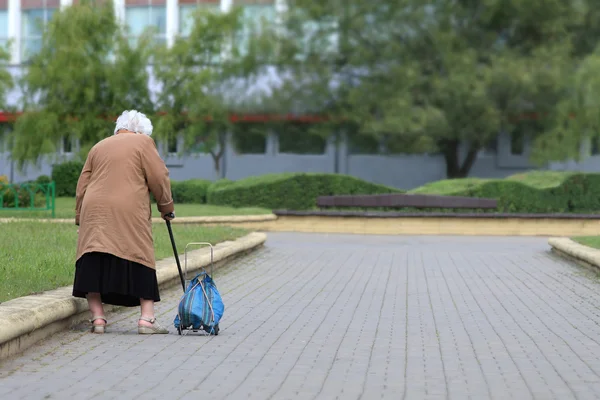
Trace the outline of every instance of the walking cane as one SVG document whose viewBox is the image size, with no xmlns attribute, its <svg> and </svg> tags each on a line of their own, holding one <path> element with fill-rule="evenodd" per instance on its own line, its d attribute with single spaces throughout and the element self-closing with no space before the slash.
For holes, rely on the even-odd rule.
<svg viewBox="0 0 600 400">
<path fill-rule="evenodd" d="M 167 225 L 168 230 L 172 246 L 174 255 L 178 269 L 179 274 L 182 286 L 184 292 L 185 294 L 185 283 L 181 266 L 176 247 L 172 230 L 171 224 L 169 220 L 165 220 Z M 176 216 L 172 213 L 165 215 L 171 218 L 173 218 Z"/>
</svg>

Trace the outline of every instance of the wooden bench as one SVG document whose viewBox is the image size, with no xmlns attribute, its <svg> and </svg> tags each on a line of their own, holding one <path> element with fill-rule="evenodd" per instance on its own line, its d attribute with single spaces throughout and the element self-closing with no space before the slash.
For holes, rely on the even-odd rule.
<svg viewBox="0 0 600 400">
<path fill-rule="evenodd" d="M 497 200 L 488 198 L 459 197 L 455 196 L 424 195 L 418 194 L 381 194 L 379 195 L 354 195 L 322 196 L 318 197 L 316 202 L 317 207 L 322 208 L 343 208 L 347 207 L 358 208 L 376 208 L 380 207 L 393 208 L 400 208 L 407 207 L 420 209 L 429 208 L 464 209 L 497 209 Z"/>
</svg>

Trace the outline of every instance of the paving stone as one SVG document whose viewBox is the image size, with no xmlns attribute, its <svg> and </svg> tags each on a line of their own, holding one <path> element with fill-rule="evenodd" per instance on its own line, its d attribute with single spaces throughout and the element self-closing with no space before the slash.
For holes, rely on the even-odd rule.
<svg viewBox="0 0 600 400">
<path fill-rule="evenodd" d="M 157 304 L 157 318 L 172 332 L 168 335 L 137 336 L 138 309 L 123 309 L 108 315 L 109 324 L 106 335 L 92 335 L 85 324 L 56 335 L 0 366 L 0 398 L 5 399 L 84 398 L 105 399 L 182 399 L 190 396 L 220 399 L 507 399 L 582 399 L 600 398 L 600 285 L 594 277 L 549 253 L 545 238 L 428 237 L 295 234 L 271 233 L 264 249 L 217 271 L 215 278 L 226 307 L 219 337 L 189 332 L 180 337 L 172 325 L 181 292 L 177 286 L 161 293 L 162 301 Z"/>
</svg>

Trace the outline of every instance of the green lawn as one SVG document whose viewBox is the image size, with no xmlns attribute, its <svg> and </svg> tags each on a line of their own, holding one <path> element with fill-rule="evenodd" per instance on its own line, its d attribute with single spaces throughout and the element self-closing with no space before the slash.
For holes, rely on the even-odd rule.
<svg viewBox="0 0 600 400">
<path fill-rule="evenodd" d="M 0 224 L 0 303 L 10 299 L 72 284 L 76 249 L 77 227 L 63 224 L 50 224 L 38 222 L 12 222 Z M 228 227 L 204 227 L 196 225 L 172 225 L 178 252 L 182 255 L 186 243 L 197 241 L 208 242 L 215 244 L 227 240 L 232 240 L 247 234 L 247 230 Z M 173 255 L 166 224 L 161 223 L 153 225 L 156 259 L 162 259 Z"/>
<path fill-rule="evenodd" d="M 456 193 L 462 192 L 474 186 L 478 186 L 487 181 L 487 179 L 473 178 L 465 178 L 461 179 L 449 179 L 431 182 L 407 192 L 411 194 L 425 194 L 452 195 Z"/>
<path fill-rule="evenodd" d="M 175 207 L 176 216 L 182 217 L 199 216 L 220 216 L 243 215 L 255 215 L 270 214 L 271 210 L 260 208 L 235 208 L 223 206 L 200 204 L 176 204 Z M 74 218 L 75 210 L 75 199 L 67 197 L 56 198 L 56 218 Z M 46 211 L 42 212 L 38 211 L 33 212 L 29 211 L 20 211 L 4 209 L 0 209 L 0 218 L 6 218 L 10 217 L 21 218 L 49 218 L 52 214 Z M 153 215 L 160 218 L 160 214 L 157 210 L 155 205 L 153 205 Z"/>
<path fill-rule="evenodd" d="M 449 179 L 431 182 L 417 188 L 411 190 L 407 193 L 418 194 L 427 194 L 452 195 L 462 193 L 471 188 L 479 186 L 487 182 L 496 181 L 502 181 L 502 179 L 461 178 L 463 179 Z M 525 173 L 515 174 L 504 179 L 504 180 L 517 181 L 531 187 L 538 189 L 543 189 L 557 187 L 565 181 L 566 179 L 575 174 L 575 172 L 549 171 L 533 171 Z"/>
<path fill-rule="evenodd" d="M 600 236 L 583 236 L 581 237 L 574 237 L 570 239 L 574 240 L 574 241 L 579 243 L 596 249 L 600 249 Z"/>
<path fill-rule="evenodd" d="M 532 171 L 525 173 L 515 174 L 508 177 L 506 179 L 520 182 L 529 186 L 539 189 L 544 189 L 553 187 L 557 187 L 563 183 L 568 178 L 577 173 L 576 172 L 560 171 Z"/>
</svg>

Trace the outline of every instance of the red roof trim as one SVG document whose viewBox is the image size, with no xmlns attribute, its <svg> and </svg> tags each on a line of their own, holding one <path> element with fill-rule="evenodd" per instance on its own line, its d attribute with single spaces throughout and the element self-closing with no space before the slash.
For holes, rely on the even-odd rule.
<svg viewBox="0 0 600 400">
<path fill-rule="evenodd" d="M 312 123 L 317 123 L 329 121 L 329 118 L 325 116 L 313 115 L 276 114 L 230 114 L 229 119 L 231 123 L 239 123 L 243 122 L 252 123 L 277 122 L 289 122 Z M 0 111 L 0 123 L 13 122 L 24 112 L 19 112 L 13 113 Z M 521 119 L 539 119 L 540 115 L 537 113 L 525 113 L 521 115 Z M 209 121 L 213 118 L 206 116 L 204 121 Z M 159 112 L 158 115 L 166 115 L 166 112 Z M 116 121 L 116 117 L 105 117 Z M 574 118 L 574 114 L 570 114 L 570 118 Z"/>
<path fill-rule="evenodd" d="M 256 123 L 281 121 L 290 122 L 315 123 L 324 122 L 329 120 L 327 117 L 315 115 L 299 115 L 287 114 L 283 115 L 271 114 L 231 114 L 229 120 L 233 123 L 247 122 Z M 14 122 L 24 112 L 19 112 L 13 113 L 0 111 L 0 122 Z M 212 118 L 208 115 L 205 120 L 209 122 Z M 166 112 L 159 112 L 158 115 L 166 115 Z M 116 116 L 110 119 L 116 120 Z"/>
</svg>

